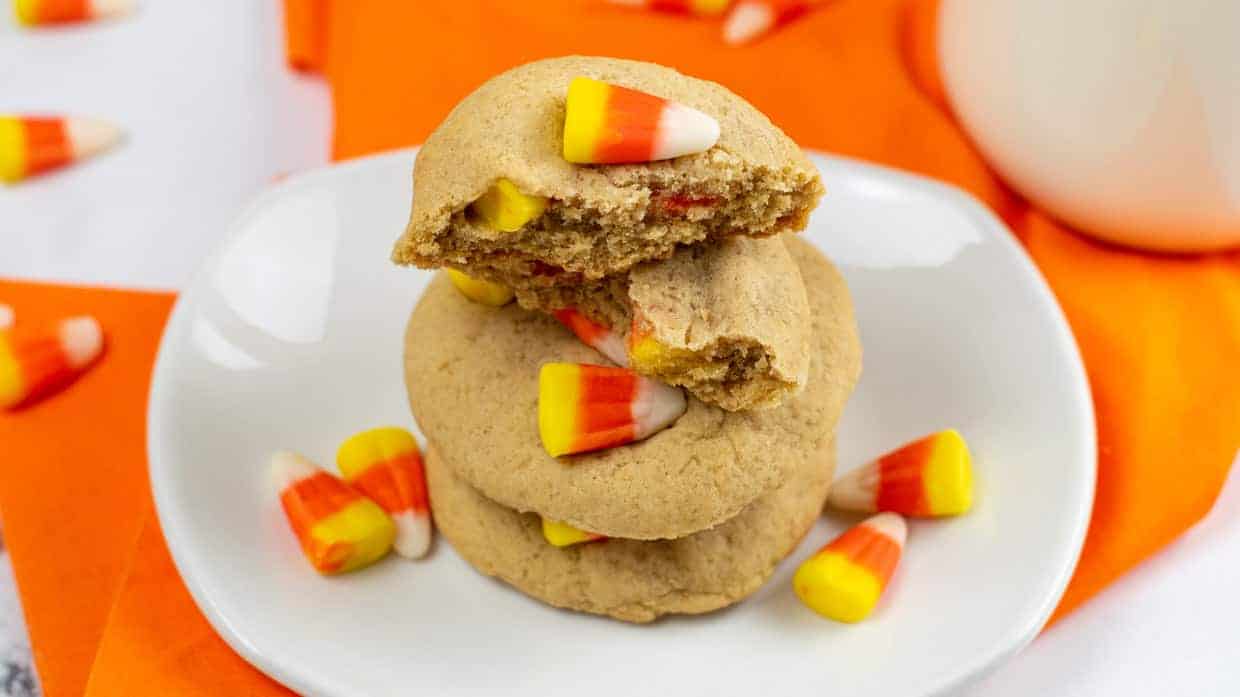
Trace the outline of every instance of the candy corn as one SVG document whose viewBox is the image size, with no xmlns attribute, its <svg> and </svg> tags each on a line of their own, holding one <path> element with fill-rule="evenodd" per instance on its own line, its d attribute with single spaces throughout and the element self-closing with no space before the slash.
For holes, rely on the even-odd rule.
<svg viewBox="0 0 1240 697">
<path fill-rule="evenodd" d="M 10 306 L 4 304 L 0 304 L 0 330 L 6 329 L 12 326 L 15 320 L 15 314 L 13 310 Z"/>
<path fill-rule="evenodd" d="M 381 558 L 390 550 L 397 531 L 392 519 L 375 503 L 332 475 L 295 453 L 279 451 L 271 459 L 271 474 L 278 490 L 282 507 L 306 557 L 316 570 L 324 574 L 344 573 L 366 566 Z"/>
<path fill-rule="evenodd" d="M 7 409 L 30 403 L 53 392 L 69 383 L 86 369 L 102 352 L 103 336 L 99 323 L 93 317 L 76 317 L 61 321 L 51 330 L 28 332 L 15 329 L 0 331 L 0 408 Z"/>
<path fill-rule="evenodd" d="M 971 459 L 967 444 L 957 430 L 949 429 L 925 437 L 902 447 L 842 477 L 832 485 L 828 499 L 830 505 L 839 509 L 865 511 L 891 511 L 905 515 L 925 517 L 956 515 L 968 511 L 972 502 L 972 478 Z"/>
<path fill-rule="evenodd" d="M 583 77 L 576 77 L 570 84 L 568 90 L 563 145 L 563 158 L 574 163 L 628 163 L 661 160 L 704 151 L 714 146 L 720 135 L 720 126 L 714 118 L 698 110 L 645 93 Z"/>
<path fill-rule="evenodd" d="M 0 115 L 0 181 L 15 183 L 30 176 L 55 169 L 103 151 L 120 141 L 120 131 L 110 124 L 92 119 L 78 118 L 55 118 L 8 116 Z"/>
<path fill-rule="evenodd" d="M 488 281 L 471 277 L 460 271 L 453 269 L 446 269 L 453 284 L 464 296 L 473 301 L 482 304 L 496 307 L 500 307 L 512 301 L 514 294 L 512 290 L 502 285 Z"/>
<path fill-rule="evenodd" d="M 368 430 L 352 436 L 341 445 L 337 453 L 337 464 L 346 482 L 377 503 L 392 517 L 396 525 L 395 549 L 399 555 L 411 558 L 421 558 L 429 551 L 432 529 L 423 464 L 416 439 L 405 429 L 389 427 Z"/>
<path fill-rule="evenodd" d="M 491 188 L 471 204 L 471 210 L 485 221 L 491 228 L 504 232 L 517 232 L 532 220 L 542 215 L 548 204 L 548 198 L 521 192 L 514 183 L 506 179 L 499 179 Z"/>
<path fill-rule="evenodd" d="M 15 11 L 19 22 L 29 26 L 86 21 L 122 16 L 134 11 L 134 0 L 15 0 Z"/>
<path fill-rule="evenodd" d="M 555 317 L 570 330 L 584 343 L 594 348 L 607 358 L 618 365 L 624 367 L 628 367 L 628 358 L 624 340 L 610 329 L 600 324 L 595 323 L 571 307 L 554 312 Z"/>
<path fill-rule="evenodd" d="M 636 374 L 628 369 L 579 364 L 551 363 L 542 366 L 540 377 L 539 408 L 539 428 L 543 446 L 552 457 L 612 447 L 644 439 L 670 425 L 686 410 L 687 404 L 682 391 Z"/>
<path fill-rule="evenodd" d="M 793 579 L 794 590 L 805 605 L 822 616 L 839 621 L 851 623 L 864 619 L 872 612 L 898 563 L 907 534 L 906 524 L 898 514 L 881 513 L 848 530 L 800 565 Z"/>
<path fill-rule="evenodd" d="M 767 32 L 778 23 L 788 20 L 806 11 L 816 4 L 815 0 L 739 0 L 725 21 L 723 35 L 725 42 L 733 45 L 746 43 L 756 39 Z"/>
<path fill-rule="evenodd" d="M 542 518 L 542 531 L 547 542 L 557 547 L 565 547 L 581 543 L 607 539 L 606 536 L 581 530 L 562 522 L 557 522 Z"/>
<path fill-rule="evenodd" d="M 608 0 L 613 4 L 668 12 L 685 13 L 702 16 L 715 16 L 724 12 L 731 0 Z"/>
<path fill-rule="evenodd" d="M 668 347 L 658 341 L 635 308 L 632 322 L 627 341 L 627 353 L 633 367 L 645 373 L 654 373 L 663 368 L 670 368 L 679 362 L 692 359 L 693 353 L 687 350 Z"/>
</svg>

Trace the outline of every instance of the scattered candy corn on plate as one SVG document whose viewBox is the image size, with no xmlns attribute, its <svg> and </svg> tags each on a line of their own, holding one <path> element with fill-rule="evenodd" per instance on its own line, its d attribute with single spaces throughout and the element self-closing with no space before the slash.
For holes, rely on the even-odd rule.
<svg viewBox="0 0 1240 697">
<path fill-rule="evenodd" d="M 839 508 L 832 507 L 758 593 L 726 612 L 639 627 L 548 608 L 473 571 L 441 537 L 418 561 L 434 528 L 415 485 L 389 497 L 383 486 L 417 479 L 418 451 L 398 429 L 407 429 L 426 447 L 407 410 L 400 355 L 407 313 L 432 274 L 389 266 L 390 239 L 406 216 L 412 152 L 406 151 L 300 174 L 277 184 L 242 215 L 172 312 L 154 373 L 148 418 L 150 474 L 161 524 L 177 566 L 204 615 L 242 656 L 298 693 L 319 695 L 464 694 L 546 695 L 589 685 L 592 697 L 641 694 L 820 694 L 915 697 L 943 694 L 1019 649 L 1034 636 L 1056 604 L 1076 561 L 1091 507 L 1095 456 L 1093 417 L 1082 368 L 1060 312 L 1022 252 L 994 218 L 967 195 L 927 180 L 843 159 L 815 156 L 829 194 L 803 234 L 836 262 L 850 283 L 865 351 L 865 373 L 839 427 Z M 271 456 L 278 450 L 296 450 L 325 488 L 352 479 L 374 506 L 345 495 L 328 507 L 300 506 L 301 540 L 271 486 Z M 550 553 L 576 554 L 609 542 L 553 520 L 542 529 Z M 564 316 L 584 340 L 616 353 L 616 339 Z M 480 303 L 506 303 L 505 293 L 465 282 Z M 578 368 L 577 382 L 549 385 L 560 397 L 584 394 Z M 562 439 L 570 450 L 582 445 L 575 430 Z M 647 423 L 630 409 L 624 428 Z M 318 488 L 291 488 L 306 501 Z M 530 394 L 532 420 L 539 396 Z"/>
</svg>

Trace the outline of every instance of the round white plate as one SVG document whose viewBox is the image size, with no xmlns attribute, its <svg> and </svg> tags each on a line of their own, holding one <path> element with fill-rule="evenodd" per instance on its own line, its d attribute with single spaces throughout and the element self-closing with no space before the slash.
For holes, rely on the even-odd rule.
<svg viewBox="0 0 1240 697">
<path fill-rule="evenodd" d="M 864 347 L 864 373 L 838 431 L 842 471 L 926 432 L 955 426 L 967 437 L 974 453 L 977 489 L 975 510 L 960 519 L 913 523 L 902 563 L 873 618 L 852 627 L 824 620 L 800 605 L 789 584 L 798 563 L 857 518 L 827 515 L 759 593 L 730 610 L 638 626 L 549 608 L 473 571 L 442 540 L 426 562 L 392 558 L 362 572 L 337 578 L 319 578 L 304 561 L 266 479 L 268 455 L 276 449 L 296 449 L 331 467 L 338 442 L 357 430 L 387 423 L 413 427 L 402 383 L 403 324 L 431 274 L 388 264 L 389 247 L 407 221 L 412 150 L 312 171 L 276 186 L 245 213 L 176 304 L 160 348 L 149 405 L 150 473 L 160 520 L 178 569 L 202 611 L 227 642 L 260 669 L 299 692 L 313 695 L 484 694 L 692 695 L 805 693 L 902 697 L 940 694 L 972 679 L 1031 640 L 1052 611 L 1075 565 L 1091 510 L 1095 459 L 1093 413 L 1082 364 L 1064 319 L 1042 279 L 1001 224 L 969 196 L 936 182 L 853 161 L 817 156 L 829 192 L 804 233 L 841 267 L 852 289 Z"/>
</svg>

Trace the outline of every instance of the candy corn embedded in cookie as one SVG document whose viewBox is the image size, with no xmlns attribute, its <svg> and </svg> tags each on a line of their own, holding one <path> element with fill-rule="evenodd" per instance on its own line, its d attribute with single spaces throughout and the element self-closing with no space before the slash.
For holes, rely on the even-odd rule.
<svg viewBox="0 0 1240 697">
<path fill-rule="evenodd" d="M 577 77 L 569 84 L 563 142 L 563 157 L 570 162 L 582 164 L 607 164 L 644 162 L 667 159 L 704 151 L 714 146 L 720 135 L 720 124 L 709 115 L 690 107 L 642 92 L 584 77 Z"/>
<path fill-rule="evenodd" d="M 306 557 L 314 568 L 322 574 L 333 574 L 351 571 L 368 565 L 383 557 L 390 549 L 396 534 L 396 527 L 391 518 L 375 503 L 331 474 L 317 467 L 300 455 L 290 452 L 278 452 L 271 459 L 271 475 L 279 493 L 281 505 Z"/>
<path fill-rule="evenodd" d="M 526 224 L 542 215 L 548 204 L 548 198 L 521 192 L 515 184 L 507 179 L 500 179 L 479 198 L 470 205 L 470 210 L 484 220 L 491 228 L 504 232 L 516 232 L 523 228 Z"/>
<path fill-rule="evenodd" d="M 106 150 L 120 140 L 120 131 L 113 125 L 93 119 L 75 118 L 12 116 L 0 115 L 0 182 L 15 183 L 31 176 L 58 168 Z"/>
<path fill-rule="evenodd" d="M 586 542 L 605 540 L 606 536 L 581 530 L 565 523 L 552 521 L 543 517 L 542 522 L 542 532 L 547 542 L 556 547 L 564 547 Z"/>
<path fill-rule="evenodd" d="M 665 12 L 684 13 L 702 16 L 715 16 L 723 13 L 727 8 L 731 0 L 607 0 L 614 4 Z"/>
<path fill-rule="evenodd" d="M 453 284 L 459 292 L 472 301 L 489 306 L 500 307 L 512 301 L 514 297 L 513 291 L 502 285 L 488 281 L 474 278 L 458 270 L 450 268 L 446 270 Z"/>
<path fill-rule="evenodd" d="M 0 409 L 7 409 L 30 403 L 49 394 L 73 381 L 100 355 L 103 347 L 103 335 L 99 323 L 92 317 L 83 316 L 63 320 L 50 329 L 30 331 L 19 329 L 0 330 Z"/>
<path fill-rule="evenodd" d="M 565 308 L 554 312 L 554 316 L 569 329 L 584 343 L 595 349 L 604 356 L 621 367 L 628 367 L 628 356 L 624 340 L 609 328 L 594 322 L 573 308 Z"/>
<path fill-rule="evenodd" d="M 804 604 L 822 616 L 842 622 L 857 622 L 867 617 L 876 605 L 899 561 L 907 533 L 904 519 L 893 513 L 881 513 L 848 530 L 800 565 L 793 579 L 794 590 Z"/>
<path fill-rule="evenodd" d="M 553 457 L 613 447 L 644 439 L 670 425 L 686 411 L 687 401 L 681 390 L 641 376 L 628 369 L 581 364 L 549 363 L 541 367 L 539 390 L 539 429 L 544 448 Z"/>
<path fill-rule="evenodd" d="M 928 517 L 956 515 L 967 512 L 972 504 L 972 472 L 970 451 L 962 436 L 955 429 L 947 429 L 910 443 L 842 477 L 831 486 L 828 504 L 839 509 L 865 511 L 891 511 L 910 516 Z"/>
<path fill-rule="evenodd" d="M 15 0 L 14 7 L 17 18 L 21 23 L 29 26 L 88 21 L 122 16 L 133 11 L 135 3 L 131 0 Z"/>
<path fill-rule="evenodd" d="M 394 547 L 398 554 L 410 558 L 421 558 L 429 551 L 432 529 L 423 462 L 418 445 L 412 434 L 402 428 L 386 427 L 364 431 L 348 438 L 337 451 L 337 464 L 346 482 L 377 503 L 393 518 L 397 529 Z"/>
<path fill-rule="evenodd" d="M 779 22 L 786 21 L 808 10 L 815 4 L 814 0 L 738 0 L 725 22 L 723 32 L 725 42 L 733 45 L 746 43 L 755 40 L 766 33 Z"/>
</svg>

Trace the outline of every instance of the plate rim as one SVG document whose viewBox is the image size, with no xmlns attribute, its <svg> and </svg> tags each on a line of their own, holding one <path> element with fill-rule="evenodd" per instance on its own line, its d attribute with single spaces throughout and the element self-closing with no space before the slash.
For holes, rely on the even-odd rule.
<svg viewBox="0 0 1240 697">
<path fill-rule="evenodd" d="M 1096 490 L 1097 446 L 1096 417 L 1093 398 L 1081 352 L 1063 310 L 1041 271 L 1005 224 L 972 194 L 949 183 L 893 167 L 806 148 L 807 156 L 820 168 L 841 164 L 870 176 L 893 178 L 957 207 L 999 242 L 1026 278 L 1041 308 L 1049 312 L 1055 328 L 1053 338 L 1067 359 L 1072 398 L 1083 408 L 1083 436 L 1076 455 L 1089 466 L 1077 493 L 1081 501 L 1071 525 L 1070 555 L 1056 572 L 1051 592 L 1028 622 L 1005 633 L 1009 637 L 964 666 L 946 670 L 922 693 L 923 697 L 940 696 L 979 680 L 1028 645 L 1046 624 L 1063 595 L 1079 561 L 1093 511 Z M 172 353 L 171 336 L 182 335 L 192 297 L 225 250 L 246 229 L 242 224 L 273 201 L 316 182 L 391 161 L 412 161 L 419 147 L 411 147 L 374 154 L 297 172 L 262 191 L 232 219 L 225 232 L 179 292 L 162 331 L 151 375 L 147 402 L 145 443 L 148 473 L 156 516 L 174 567 L 196 605 L 217 635 L 249 664 L 276 681 L 303 694 L 320 694 L 325 685 L 309 683 L 297 670 L 252 644 L 216 606 L 198 569 L 188 557 L 172 501 L 170 471 L 159 465 L 159 442 L 166 429 L 163 406 L 168 400 Z"/>
</svg>

